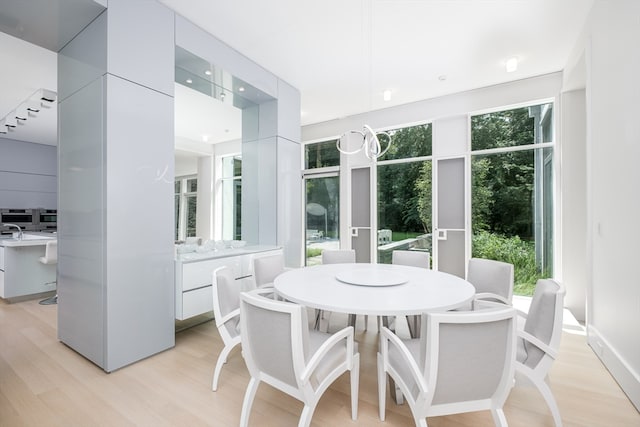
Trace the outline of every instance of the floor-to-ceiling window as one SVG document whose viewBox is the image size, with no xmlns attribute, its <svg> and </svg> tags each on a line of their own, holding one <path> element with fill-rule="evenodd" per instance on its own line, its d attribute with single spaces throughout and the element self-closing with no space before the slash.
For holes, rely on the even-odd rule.
<svg viewBox="0 0 640 427">
<path fill-rule="evenodd" d="M 240 240 L 242 236 L 241 219 L 241 210 L 242 180 L 241 172 L 242 170 L 242 160 L 241 155 L 222 156 L 222 167 L 221 182 L 222 196 L 221 200 L 222 208 L 222 238 L 225 240 Z"/>
<path fill-rule="evenodd" d="M 432 202 L 432 160 L 432 129 L 429 123 L 386 131 L 391 138 L 391 147 L 377 162 L 377 173 L 378 263 L 390 263 L 393 250 L 418 250 L 431 252 Z"/>
<path fill-rule="evenodd" d="M 184 240 L 188 237 L 196 236 L 196 221 L 197 199 L 197 177 L 193 176 L 175 178 L 175 225 L 176 223 L 175 236 L 175 240 Z"/>
<path fill-rule="evenodd" d="M 304 183 L 305 187 L 305 227 L 306 245 L 305 265 L 320 264 L 321 254 L 324 249 L 338 249 L 340 244 L 339 227 L 339 197 L 340 193 L 339 174 L 340 153 L 337 149 L 335 140 L 306 144 L 304 152 L 305 156 Z"/>
<path fill-rule="evenodd" d="M 553 104 L 544 104 L 471 116 L 471 174 L 472 178 L 471 207 L 473 238 L 472 243 L 472 256 L 507 261 L 515 266 L 515 294 L 531 295 L 537 279 L 541 277 L 553 277 L 553 154 L 554 147 Z"/>
</svg>

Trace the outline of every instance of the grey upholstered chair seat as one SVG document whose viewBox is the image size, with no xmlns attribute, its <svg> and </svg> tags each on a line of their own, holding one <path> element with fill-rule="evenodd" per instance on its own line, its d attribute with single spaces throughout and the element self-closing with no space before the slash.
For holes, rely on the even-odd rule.
<svg viewBox="0 0 640 427">
<path fill-rule="evenodd" d="M 490 410 L 496 425 L 507 427 L 507 422 L 502 408 L 513 384 L 516 347 L 516 309 L 503 305 L 494 309 L 426 314 L 422 316 L 421 335 L 419 339 L 402 340 L 387 328 L 382 328 L 380 351 L 378 355 L 378 384 L 380 420 L 385 420 L 386 376 L 390 375 L 404 395 L 413 415 L 416 426 L 427 427 L 427 417 L 485 410 Z"/>
</svg>

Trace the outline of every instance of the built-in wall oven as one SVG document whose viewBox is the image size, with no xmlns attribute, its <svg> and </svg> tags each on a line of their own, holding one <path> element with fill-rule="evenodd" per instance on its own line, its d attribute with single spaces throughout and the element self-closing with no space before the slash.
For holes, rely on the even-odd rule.
<svg viewBox="0 0 640 427">
<path fill-rule="evenodd" d="M 2 225 L 3 224 L 14 224 L 19 226 L 22 230 L 33 231 L 37 231 L 37 224 L 38 220 L 36 210 L 34 209 L 12 209 L 8 208 L 6 209 L 0 209 L 0 215 L 1 219 L 0 224 L 0 233 L 5 234 L 11 234 L 16 229 Z"/>
<path fill-rule="evenodd" d="M 38 223 L 37 227 L 39 231 L 57 231 L 57 210 L 45 209 L 38 209 Z"/>
</svg>

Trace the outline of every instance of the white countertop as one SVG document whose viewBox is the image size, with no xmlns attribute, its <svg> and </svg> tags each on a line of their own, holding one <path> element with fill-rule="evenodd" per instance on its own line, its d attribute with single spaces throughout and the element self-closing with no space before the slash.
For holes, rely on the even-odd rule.
<svg viewBox="0 0 640 427">
<path fill-rule="evenodd" d="M 46 245 L 46 241 L 55 240 L 57 235 L 50 233 L 35 233 L 24 233 L 23 240 L 18 240 L 8 236 L 5 238 L 0 238 L 0 246 L 7 247 L 22 247 L 35 246 Z"/>
<path fill-rule="evenodd" d="M 188 263 L 212 259 L 216 259 L 228 257 L 262 252 L 279 249 L 281 247 L 266 245 L 248 245 L 241 248 L 229 248 L 216 250 L 212 250 L 204 252 L 193 252 L 178 254 L 177 253 L 175 262 Z"/>
</svg>

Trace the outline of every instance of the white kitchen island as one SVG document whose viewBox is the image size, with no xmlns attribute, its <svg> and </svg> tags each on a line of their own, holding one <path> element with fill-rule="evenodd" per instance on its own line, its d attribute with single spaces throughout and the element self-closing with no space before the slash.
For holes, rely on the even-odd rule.
<svg viewBox="0 0 640 427">
<path fill-rule="evenodd" d="M 283 252 L 280 247 L 263 245 L 249 245 L 241 248 L 232 248 L 203 252 L 190 252 L 176 255 L 175 266 L 175 289 L 176 293 L 175 304 L 175 316 L 177 320 L 184 320 L 213 310 L 212 282 L 213 272 L 218 267 L 226 266 L 232 269 L 237 284 L 241 290 L 249 290 L 254 286 L 253 273 L 253 258 L 270 255 Z"/>
<path fill-rule="evenodd" d="M 40 263 L 39 258 L 44 256 L 47 241 L 55 240 L 56 236 L 49 233 L 30 233 L 24 235 L 23 240 L 18 240 L 10 237 L 0 239 L 0 297 L 11 302 L 32 295 L 37 295 L 56 289 L 56 264 L 47 265 Z"/>
</svg>

